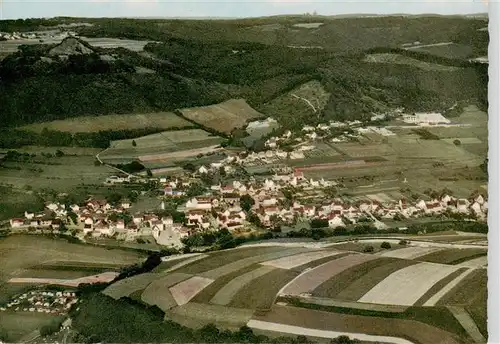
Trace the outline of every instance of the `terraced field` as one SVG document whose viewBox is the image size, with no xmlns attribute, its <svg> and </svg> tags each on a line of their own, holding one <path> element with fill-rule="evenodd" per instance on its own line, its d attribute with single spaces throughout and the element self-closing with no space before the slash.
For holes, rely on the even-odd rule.
<svg viewBox="0 0 500 344">
<path fill-rule="evenodd" d="M 423 261 L 422 257 L 446 253 L 447 262 L 478 254 L 474 249 L 462 250 L 460 255 L 451 249 L 408 247 L 382 253 L 370 254 L 342 250 L 337 247 L 317 247 L 261 245 L 209 253 L 167 258 L 155 271 L 116 283 L 103 292 L 116 298 L 127 296 L 149 305 L 155 305 L 164 311 L 165 318 L 196 328 L 212 323 L 232 330 L 246 324 L 258 331 L 275 331 L 279 328 L 292 332 L 301 329 L 305 331 L 322 330 L 322 337 L 335 333 L 352 333 L 354 337 L 373 336 L 374 340 L 387 339 L 386 343 L 440 343 L 431 339 L 441 335 L 443 343 L 468 343 L 473 336 L 462 325 L 464 320 L 455 317 L 457 307 L 466 311 L 481 330 L 485 329 L 486 313 L 484 271 L 481 267 Z M 316 329 L 309 320 L 290 316 L 296 313 L 305 318 L 314 317 L 336 318 L 338 322 L 329 322 Z M 285 302 L 288 314 L 283 318 L 277 319 L 276 311 L 281 314 Z M 344 320 L 354 322 L 346 327 L 342 325 Z M 398 327 L 383 326 L 374 330 L 379 323 Z M 472 296 L 477 302 L 468 301 L 467 295 Z M 418 331 L 430 330 L 425 336 Z"/>
</svg>

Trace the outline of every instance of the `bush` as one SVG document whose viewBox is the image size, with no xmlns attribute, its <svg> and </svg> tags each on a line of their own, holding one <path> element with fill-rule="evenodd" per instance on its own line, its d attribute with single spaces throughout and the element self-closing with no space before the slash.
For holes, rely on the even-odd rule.
<svg viewBox="0 0 500 344">
<path fill-rule="evenodd" d="M 40 335 L 43 337 L 45 337 L 53 334 L 58 332 L 61 326 L 61 322 L 59 321 L 53 321 L 53 322 L 44 326 L 40 328 Z"/>
<path fill-rule="evenodd" d="M 454 145 L 458 146 L 461 145 L 461 141 L 457 139 L 456 139 L 453 141 Z"/>
<path fill-rule="evenodd" d="M 367 245 L 369 246 L 365 246 L 363 249 L 363 252 L 366 253 L 370 253 L 374 252 L 374 247 L 370 245 Z"/>
<path fill-rule="evenodd" d="M 406 240 L 401 240 L 399 243 L 399 245 L 407 245 L 408 243 L 408 241 Z"/>
<path fill-rule="evenodd" d="M 391 244 L 388 242 L 382 242 L 380 247 L 383 249 L 389 249 L 391 248 Z"/>
<path fill-rule="evenodd" d="M 347 336 L 343 335 L 332 339 L 330 342 L 330 344 L 354 344 L 359 343 L 359 341 L 354 339 L 351 339 Z"/>
</svg>

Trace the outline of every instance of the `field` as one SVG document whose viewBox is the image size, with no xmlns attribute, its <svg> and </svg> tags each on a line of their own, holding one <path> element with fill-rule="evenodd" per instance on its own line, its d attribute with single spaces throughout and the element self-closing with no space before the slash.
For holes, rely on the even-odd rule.
<svg viewBox="0 0 500 344">
<path fill-rule="evenodd" d="M 133 139 L 112 141 L 110 146 L 107 150 L 100 154 L 100 158 L 104 160 L 123 159 L 129 159 L 138 158 L 142 161 L 154 161 L 184 158 L 195 156 L 201 153 L 206 153 L 216 151 L 216 147 L 224 140 L 221 137 L 213 136 L 209 133 L 200 129 L 187 129 L 189 130 L 171 131 L 167 131 L 156 134 L 149 135 Z"/>
<path fill-rule="evenodd" d="M 33 277 L 28 273 L 42 270 L 44 278 L 69 279 L 92 275 L 89 269 L 103 271 L 116 270 L 116 266 L 125 266 L 137 263 L 144 259 L 143 255 L 135 252 L 116 249 L 109 250 L 105 248 L 76 244 L 70 244 L 63 240 L 58 240 L 35 236 L 25 236 L 18 235 L 5 238 L 0 241 L 0 250 L 3 254 L 0 256 L 2 293 L 0 295 L 0 302 L 3 302 L 14 295 L 8 290 L 8 279 L 21 277 L 26 278 Z M 15 286 L 12 292 L 16 292 Z M 63 267 L 58 270 L 58 266 Z"/>
<path fill-rule="evenodd" d="M 51 324 L 53 322 L 62 320 L 63 317 L 52 315 L 27 312 L 2 312 L 0 318 L 0 328 L 6 331 L 9 341 L 13 343 L 17 342 L 27 335 L 35 331 L 39 330 L 42 326 Z"/>
<path fill-rule="evenodd" d="M 62 192 L 68 192 L 82 183 L 87 184 L 100 184 L 109 176 L 113 174 L 113 170 L 105 166 L 94 166 L 95 157 L 91 156 L 62 156 L 64 157 L 44 158 L 42 159 L 52 164 L 22 162 L 24 163 L 12 162 L 4 163 L 5 168 L 0 168 L 0 179 L 4 183 L 11 184 L 16 188 L 25 188 L 30 185 L 33 189 L 44 188 L 50 188 Z"/>
<path fill-rule="evenodd" d="M 75 284 L 56 280 L 75 279 L 91 275 L 97 271 L 101 272 L 110 271 L 106 276 L 108 281 L 110 276 L 115 276 L 117 268 L 138 263 L 145 259 L 144 255 L 131 251 L 127 251 L 69 243 L 63 240 L 50 239 L 38 236 L 26 236 L 16 235 L 0 239 L 0 304 L 4 303 L 16 295 L 26 291 L 38 285 L 40 281 L 29 279 L 35 277 L 48 279 L 40 282 L 55 282 L 74 287 Z M 0 327 L 7 331 L 11 340 L 18 340 L 22 336 L 27 334 L 54 320 L 53 315 L 10 312 L 2 312 L 0 319 Z M 9 283 L 8 280 L 13 279 L 20 279 L 23 283 Z"/>
<path fill-rule="evenodd" d="M 112 115 L 95 116 L 79 117 L 62 120 L 32 124 L 20 128 L 30 130 L 40 133 L 45 128 L 50 130 L 54 130 L 72 133 L 89 132 L 94 132 L 110 130 L 126 130 L 150 128 L 154 128 L 166 130 L 174 128 L 182 128 L 193 127 L 193 124 L 178 116 L 170 112 L 157 112 L 159 113 L 136 114 Z"/>
<path fill-rule="evenodd" d="M 114 290 L 115 297 L 127 295 L 148 305 L 155 305 L 166 312 L 166 318 L 187 326 L 197 328 L 212 322 L 223 328 L 233 329 L 256 320 L 287 324 L 288 315 L 278 321 L 274 314 L 283 304 L 294 305 L 287 308 L 290 313 L 299 312 L 305 317 L 313 317 L 320 309 L 323 317 L 337 317 L 341 319 L 353 319 L 347 330 L 337 323 L 329 323 L 327 330 L 334 331 L 403 338 L 424 344 L 433 344 L 431 332 L 449 339 L 446 343 L 462 343 L 457 337 L 467 340 L 471 329 L 462 328 L 463 317 L 454 318 L 454 313 L 446 307 L 458 307 L 465 309 L 473 320 L 466 320 L 470 323 L 479 322 L 477 327 L 482 328 L 486 315 L 485 310 L 468 301 L 466 295 L 473 293 L 472 289 L 461 290 L 465 282 L 478 275 L 476 271 L 487 271 L 459 265 L 447 265 L 420 261 L 420 256 L 439 253 L 448 249 L 431 252 L 428 248 L 406 247 L 374 254 L 364 254 L 342 250 L 350 248 L 339 245 L 321 249 L 269 245 L 245 247 L 209 253 L 202 255 L 177 256 L 166 259 L 153 273 L 134 277 L 129 284 L 121 281 L 105 290 L 108 295 Z M 484 282 L 476 282 L 478 303 L 486 291 Z M 302 326 L 305 319 L 295 319 L 287 325 Z M 430 329 L 426 335 L 410 330 L 415 328 Z M 387 324 L 380 328 L 373 328 L 378 322 Z M 313 328 L 309 322 L 306 328 Z"/>
<path fill-rule="evenodd" d="M 439 44 L 423 46 L 414 48 L 411 48 L 411 51 L 422 52 L 441 57 L 449 58 L 462 59 L 467 59 L 473 57 L 475 57 L 473 48 L 469 46 L 461 44 L 451 43 L 448 44 L 444 43 L 443 44 Z"/>
<path fill-rule="evenodd" d="M 408 65 L 416 67 L 423 70 L 430 71 L 454 71 L 458 68 L 449 66 L 441 65 L 434 63 L 430 63 L 415 59 L 405 56 L 399 54 L 383 53 L 378 54 L 369 54 L 366 56 L 364 61 L 372 63 L 378 63 L 397 64 Z"/>
<path fill-rule="evenodd" d="M 296 326 L 311 329 L 327 331 L 335 331 L 353 334 L 367 334 L 377 336 L 405 338 L 418 343 L 461 343 L 455 336 L 448 332 L 420 322 L 409 320 L 396 319 L 368 316 L 342 314 L 285 306 L 279 306 L 275 305 L 270 312 L 262 316 L 254 316 L 253 320 Z M 370 339 L 383 342 L 387 342 L 387 338 L 372 338 Z M 392 343 L 407 343 L 403 341 L 395 341 Z M 334 338 L 336 335 L 329 334 Z M 248 325 L 252 325 L 251 321 Z"/>
<path fill-rule="evenodd" d="M 123 279 L 113 284 L 104 290 L 103 293 L 115 299 L 119 299 L 123 297 L 129 296 L 135 292 L 143 290 L 152 282 L 158 278 L 157 274 L 149 273 L 145 273 L 138 275 L 125 279 Z"/>
<path fill-rule="evenodd" d="M 146 41 L 141 41 L 125 39 L 105 38 L 102 37 L 98 38 L 94 38 L 80 37 L 91 45 L 95 47 L 106 48 L 108 49 L 122 47 L 134 51 L 142 51 L 145 45 L 150 42 Z M 20 40 L 16 40 L 0 41 L 0 51 L 4 52 L 13 53 L 17 51 L 20 45 L 27 45 L 40 44 L 39 39 L 24 39 Z M 56 44 L 61 42 L 63 38 L 58 38 L 54 39 L 45 39 L 43 44 Z"/>
<path fill-rule="evenodd" d="M 483 248 L 476 249 L 451 249 L 441 250 L 437 252 L 430 253 L 426 255 L 420 256 L 418 259 L 422 261 L 437 263 L 446 264 L 452 264 L 454 265 L 462 263 L 472 259 L 487 255 L 487 249 Z"/>
<path fill-rule="evenodd" d="M 204 127 L 209 128 L 221 133 L 230 134 L 234 129 L 243 127 L 248 121 L 263 117 L 263 115 L 250 107 L 244 99 L 233 99 L 219 104 L 202 107 L 188 108 L 179 110 L 186 119 L 197 123 Z"/>
</svg>

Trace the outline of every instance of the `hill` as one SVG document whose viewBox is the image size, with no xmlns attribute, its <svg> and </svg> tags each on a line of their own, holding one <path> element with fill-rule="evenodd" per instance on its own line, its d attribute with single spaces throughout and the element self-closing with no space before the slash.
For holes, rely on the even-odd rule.
<svg viewBox="0 0 500 344">
<path fill-rule="evenodd" d="M 157 42 L 146 45 L 143 52 L 133 52 L 122 48 L 112 49 L 94 48 L 89 52 L 85 43 L 74 38 L 58 46 L 36 45 L 21 47 L 20 51 L 5 58 L 0 64 L 0 98 L 2 123 L 11 126 L 83 116 L 168 111 L 184 108 L 211 105 L 236 98 L 246 99 L 247 103 L 265 116 L 275 115 L 276 109 L 285 109 L 280 118 L 286 126 L 299 126 L 310 117 L 306 106 L 298 121 L 286 121 L 293 111 L 285 97 L 314 81 L 319 82 L 323 93 L 331 95 L 316 119 L 361 119 L 389 107 L 402 106 L 410 110 L 427 111 L 443 111 L 460 100 L 477 103 L 484 110 L 487 106 L 487 65 L 468 62 L 468 56 L 483 56 L 487 48 L 487 32 L 477 30 L 485 25 L 484 20 L 449 17 L 395 17 L 324 19 L 301 17 L 232 20 L 150 20 L 110 19 L 88 20 L 94 25 L 77 28 L 80 34 L 92 37 L 115 37 L 153 40 Z M 401 49 L 402 44 L 416 41 L 425 44 L 453 41 L 461 49 L 458 55 L 446 56 L 448 50 L 432 52 Z M 375 53 L 389 53 L 411 58 L 432 67 L 424 68 L 419 63 L 401 63 L 399 59 L 374 63 L 366 60 L 366 56 Z M 71 52 L 81 48 L 89 54 L 54 56 L 50 51 Z"/>
<path fill-rule="evenodd" d="M 102 293 L 116 300 L 133 300 L 136 304 L 158 307 L 165 315 L 165 319 L 189 327 L 198 329 L 211 323 L 225 329 L 235 330 L 246 324 L 256 330 L 293 334 L 289 327 L 294 326 L 310 332 L 323 329 L 323 323 L 328 325 L 325 329 L 360 339 L 377 340 L 389 343 L 400 343 L 396 338 L 405 338 L 411 343 L 435 343 L 437 339 L 452 343 L 469 343 L 472 330 L 466 327 L 447 307 L 458 307 L 463 313 L 465 308 L 483 335 L 486 328 L 486 271 L 484 267 L 486 248 L 470 248 L 454 249 L 445 244 L 441 247 L 401 246 L 389 250 L 370 254 L 356 252 L 371 243 L 340 245 L 256 245 L 210 253 L 168 257 L 151 272 L 120 280 L 106 288 Z M 84 307 L 85 320 L 77 317 L 77 321 L 86 332 L 90 332 L 89 307 Z M 107 338 L 106 331 L 100 331 L 101 340 Z M 343 325 L 349 319 L 349 328 Z M 329 335 L 324 333 L 320 337 Z"/>
</svg>

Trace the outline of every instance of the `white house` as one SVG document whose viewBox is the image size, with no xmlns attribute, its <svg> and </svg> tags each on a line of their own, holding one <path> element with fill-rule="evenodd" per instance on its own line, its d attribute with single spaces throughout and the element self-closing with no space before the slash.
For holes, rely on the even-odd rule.
<svg viewBox="0 0 500 344">
<path fill-rule="evenodd" d="M 204 166 L 201 166 L 198 170 L 198 171 L 200 174 L 204 174 L 208 173 L 209 170 Z"/>
<path fill-rule="evenodd" d="M 345 227 L 345 225 L 343 222 L 341 217 L 337 215 L 332 214 L 328 216 L 328 226 L 331 228 L 341 227 Z"/>
<path fill-rule="evenodd" d="M 212 209 L 212 201 L 210 198 L 204 197 L 194 197 L 186 202 L 186 209 L 190 210 L 191 209 L 207 210 L 208 211 Z"/>
<path fill-rule="evenodd" d="M 25 211 L 25 218 L 29 220 L 33 219 L 35 214 L 33 213 L 32 213 Z"/>
<path fill-rule="evenodd" d="M 10 220 L 10 224 L 12 228 L 18 228 L 24 226 L 24 220 L 19 218 L 14 218 Z"/>
</svg>

